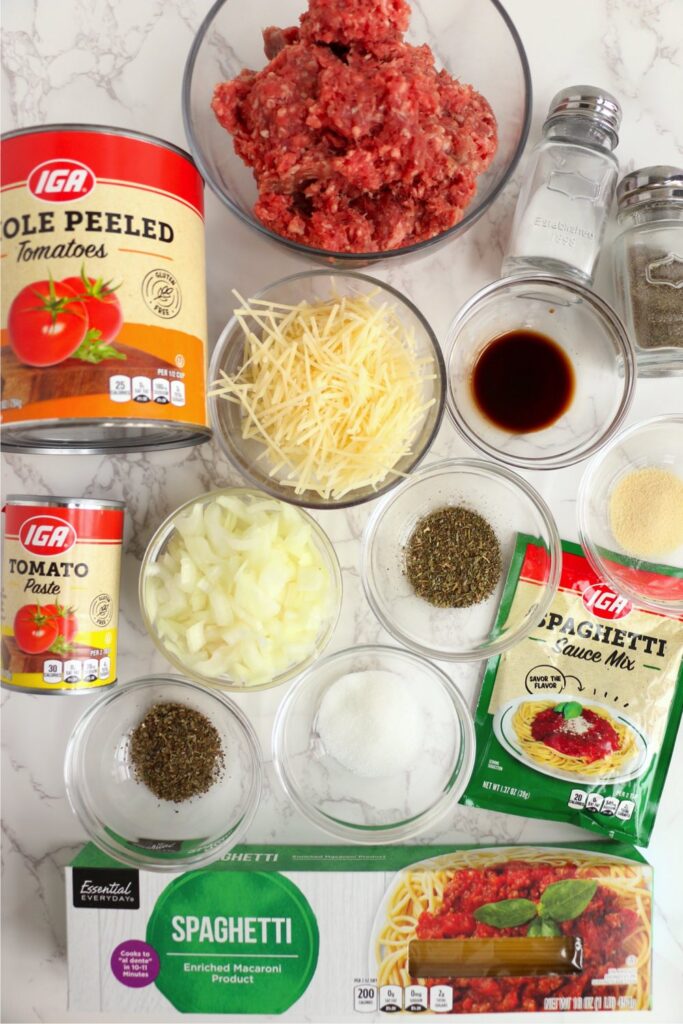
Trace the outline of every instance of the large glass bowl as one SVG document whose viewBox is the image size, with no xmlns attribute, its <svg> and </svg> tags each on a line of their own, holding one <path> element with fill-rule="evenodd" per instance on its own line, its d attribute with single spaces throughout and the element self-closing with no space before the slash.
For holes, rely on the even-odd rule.
<svg viewBox="0 0 683 1024">
<path fill-rule="evenodd" d="M 519 35 L 498 0 L 424 0 L 414 4 L 407 39 L 412 44 L 428 43 L 432 47 L 438 67 L 443 67 L 462 82 L 470 84 L 488 100 L 497 119 L 499 138 L 497 154 L 487 172 L 479 178 L 477 191 L 459 224 L 427 241 L 385 252 L 350 254 L 317 249 L 286 239 L 266 228 L 252 213 L 257 191 L 252 172 L 234 152 L 232 138 L 219 124 L 210 106 L 215 85 L 236 76 L 244 68 L 259 70 L 266 65 L 261 34 L 265 26 L 294 26 L 307 6 L 306 0 L 257 0 L 251 4 L 235 0 L 218 0 L 207 14 L 192 45 L 186 65 L 183 86 L 183 113 L 188 142 L 201 172 L 209 186 L 232 212 L 262 235 L 295 252 L 329 264 L 360 267 L 383 259 L 421 253 L 463 233 L 486 211 L 510 179 L 527 139 L 531 110 L 531 81 L 528 63 Z"/>
<path fill-rule="evenodd" d="M 179 871 L 215 860 L 243 838 L 259 803 L 262 781 L 261 754 L 253 728 L 238 707 L 224 695 L 170 674 L 141 678 L 112 690 L 93 703 L 77 722 L 68 744 L 65 760 L 66 791 L 71 807 L 92 841 L 106 853 L 123 863 L 150 870 Z M 130 755 L 130 734 L 151 707 L 159 703 L 181 703 L 207 716 L 219 733 L 225 761 L 223 772 L 206 793 L 181 803 L 158 799 L 136 776 Z"/>
<path fill-rule="evenodd" d="M 375 498 L 392 488 L 418 465 L 434 441 L 443 417 L 445 405 L 445 370 L 442 352 L 431 326 L 411 301 L 389 285 L 359 273 L 316 270 L 289 276 L 262 289 L 252 298 L 287 304 L 324 301 L 334 296 L 358 296 L 378 293 L 377 302 L 389 306 L 407 329 L 412 331 L 417 358 L 428 361 L 424 376 L 433 378 L 423 382 L 421 402 L 434 402 L 424 413 L 412 446 L 412 454 L 404 456 L 376 489 L 368 486 L 354 490 L 340 498 L 324 498 L 311 489 L 298 494 L 276 476 L 271 476 L 267 462 L 262 456 L 266 448 L 259 441 L 242 439 L 242 414 L 240 405 L 215 396 L 209 396 L 209 412 L 216 439 L 232 464 L 250 483 L 277 498 L 301 506 L 320 509 L 336 509 L 357 505 Z M 219 379 L 221 371 L 231 376 L 238 373 L 244 361 L 244 334 L 234 316 L 222 332 L 215 346 L 209 369 L 209 386 Z M 259 334 L 261 328 L 247 321 L 249 327 Z"/>
<path fill-rule="evenodd" d="M 327 570 L 330 582 L 328 601 L 328 612 L 323 622 L 313 650 L 304 660 L 290 666 L 284 671 L 265 682 L 251 685 L 223 676 L 205 676 L 180 659 L 161 636 L 149 611 L 147 593 L 150 577 L 150 568 L 162 557 L 175 533 L 178 518 L 189 513 L 195 504 L 210 504 L 219 496 L 233 496 L 249 502 L 260 501 L 264 496 L 258 491 L 242 488 L 226 488 L 205 494 L 190 500 L 171 513 L 159 527 L 149 543 L 142 562 L 139 577 L 139 601 L 143 622 L 156 647 L 177 670 L 199 682 L 226 690 L 243 693 L 268 689 L 284 683 L 300 672 L 320 656 L 331 639 L 338 620 L 342 597 L 342 579 L 338 560 L 333 545 L 319 524 L 302 509 L 297 510 L 302 519 L 312 530 L 312 539 Z"/>
<path fill-rule="evenodd" d="M 648 559 L 636 557 L 623 549 L 613 535 L 610 523 L 610 498 L 615 487 L 624 476 L 636 470 L 653 467 L 671 471 L 683 480 L 683 415 L 664 415 L 634 425 L 620 433 L 589 464 L 581 481 L 578 498 L 578 522 L 580 539 L 589 562 L 599 578 L 637 605 L 664 615 L 679 616 L 683 613 L 683 544 L 677 550 L 654 553 Z"/>
<path fill-rule="evenodd" d="M 476 459 L 449 459 L 422 468 L 376 506 L 364 529 L 361 557 L 361 577 L 367 599 L 381 624 L 400 642 L 427 657 L 464 662 L 481 660 L 501 653 L 529 635 L 545 614 L 556 592 L 561 568 L 560 539 L 552 514 L 540 495 L 522 478 L 502 466 Z M 481 515 L 491 525 L 500 546 L 502 573 L 495 590 L 485 601 L 465 608 L 438 608 L 416 595 L 405 574 L 405 548 L 417 523 L 425 516 L 446 506 L 461 506 Z M 501 618 L 498 613 L 506 591 L 506 578 L 513 559 L 527 541 L 536 544 L 539 586 L 524 591 Z"/>
<path fill-rule="evenodd" d="M 306 817 L 334 837 L 370 844 L 405 842 L 424 831 L 436 829 L 450 809 L 454 808 L 466 787 L 473 769 L 475 742 L 472 716 L 461 694 L 441 668 L 408 651 L 378 644 L 345 649 L 322 660 L 302 675 L 289 690 L 278 711 L 273 727 L 273 755 L 276 772 L 289 798 Z M 390 672 L 407 680 L 414 689 L 423 718 L 423 753 L 411 769 L 383 777 L 360 776 L 339 763 L 325 748 L 318 730 L 318 713 L 324 696 L 343 675 L 368 671 Z M 374 737 L 368 734 L 367 741 L 371 745 Z M 415 723 L 406 721 L 408 731 Z"/>
<path fill-rule="evenodd" d="M 609 305 L 591 290 L 568 279 L 538 274 L 509 277 L 493 282 L 474 294 L 457 313 L 450 327 L 447 348 L 447 410 L 457 430 L 470 444 L 492 458 L 513 466 L 531 469 L 553 469 L 571 465 L 593 455 L 620 427 L 631 405 L 636 381 L 635 354 L 623 324 Z M 475 403 L 471 381 L 477 360 L 491 341 L 510 332 L 527 330 L 549 337 L 564 350 L 574 369 L 574 390 L 571 402 L 558 419 L 543 429 L 521 433 L 511 433 L 490 420 Z"/>
</svg>

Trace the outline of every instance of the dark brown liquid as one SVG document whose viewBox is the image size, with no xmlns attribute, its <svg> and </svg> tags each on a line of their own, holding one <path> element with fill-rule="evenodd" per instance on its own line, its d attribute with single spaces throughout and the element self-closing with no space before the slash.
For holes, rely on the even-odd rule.
<svg viewBox="0 0 683 1024">
<path fill-rule="evenodd" d="M 483 350 L 475 365 L 472 377 L 472 390 L 477 404 L 484 415 L 498 426 L 513 433 L 524 433 L 540 430 L 552 424 L 564 413 L 571 403 L 574 391 L 574 371 L 571 363 L 561 347 L 549 337 L 533 331 L 521 329 L 509 332 L 495 339 Z"/>
</svg>

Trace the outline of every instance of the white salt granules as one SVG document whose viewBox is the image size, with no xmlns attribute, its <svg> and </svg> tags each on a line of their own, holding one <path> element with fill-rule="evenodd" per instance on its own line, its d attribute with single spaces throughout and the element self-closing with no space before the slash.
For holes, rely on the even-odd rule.
<svg viewBox="0 0 683 1024">
<path fill-rule="evenodd" d="M 425 726 L 423 712 L 409 682 L 392 672 L 367 670 L 342 676 L 324 694 L 317 717 L 317 729 L 325 751 L 345 768 L 361 776 L 375 778 L 394 775 L 410 770 L 416 763 L 423 748 Z"/>
</svg>

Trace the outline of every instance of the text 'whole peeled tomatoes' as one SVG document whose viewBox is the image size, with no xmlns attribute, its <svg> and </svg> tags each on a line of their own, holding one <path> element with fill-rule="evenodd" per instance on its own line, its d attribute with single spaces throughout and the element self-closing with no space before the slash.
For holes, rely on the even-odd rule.
<svg viewBox="0 0 683 1024">
<path fill-rule="evenodd" d="M 202 442 L 209 437 L 205 398 L 206 307 L 204 261 L 203 182 L 191 158 L 181 150 L 148 136 L 93 126 L 65 125 L 22 130 L 3 137 L 2 174 L 2 256 L 3 262 L 1 419 L 3 444 L 7 451 L 120 451 L 178 447 Z"/>
</svg>

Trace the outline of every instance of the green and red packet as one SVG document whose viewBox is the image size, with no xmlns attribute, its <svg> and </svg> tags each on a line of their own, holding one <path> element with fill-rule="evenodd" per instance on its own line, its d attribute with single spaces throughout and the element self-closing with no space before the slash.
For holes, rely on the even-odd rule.
<svg viewBox="0 0 683 1024">
<path fill-rule="evenodd" d="M 565 821 L 616 838 L 645 846 L 649 842 L 683 710 L 683 627 L 681 618 L 668 617 L 636 606 L 595 575 L 579 545 L 564 540 L 560 585 L 547 613 L 527 639 L 487 662 L 475 719 L 477 750 L 474 772 L 462 801 L 467 805 L 542 819 Z M 499 624 L 514 616 L 516 601 L 528 607 L 545 580 L 546 555 L 533 537 L 519 535 L 498 617 Z M 621 744 L 599 758 L 589 741 L 596 714 L 613 726 Z M 536 719 L 547 706 L 545 721 L 557 713 L 559 726 L 541 741 L 534 737 L 544 731 Z M 646 572 L 648 577 L 661 576 L 663 586 L 678 570 L 664 566 Z M 531 736 L 523 731 L 520 715 L 530 721 Z"/>
</svg>

